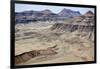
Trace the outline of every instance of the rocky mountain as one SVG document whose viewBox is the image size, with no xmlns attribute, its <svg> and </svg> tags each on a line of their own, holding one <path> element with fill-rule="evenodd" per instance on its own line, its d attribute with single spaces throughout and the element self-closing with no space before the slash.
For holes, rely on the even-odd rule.
<svg viewBox="0 0 100 69">
<path fill-rule="evenodd" d="M 43 14 L 36 11 L 25 11 L 23 12 L 16 12 L 15 15 L 15 22 L 18 23 L 24 23 L 32 21 L 36 21 L 36 18 L 35 20 L 36 16 L 41 16 Z M 34 14 L 34 15 L 33 16 L 33 14 Z"/>
<path fill-rule="evenodd" d="M 57 14 L 60 16 L 67 17 L 71 17 L 80 16 L 82 14 L 78 11 L 74 11 L 69 9 L 65 9 L 65 8 L 60 12 Z"/>
<path fill-rule="evenodd" d="M 51 11 L 47 9 L 46 10 L 40 11 L 30 11 L 18 12 L 15 13 L 16 17 L 24 17 L 22 16 L 26 17 L 30 16 L 37 17 L 41 17 L 45 16 L 45 17 L 53 15 L 51 16 L 55 15 L 54 16 L 58 14 L 56 14 Z"/>
<path fill-rule="evenodd" d="M 50 10 L 46 9 L 40 12 L 44 15 L 42 16 L 48 17 L 52 16 L 56 16 L 58 15 L 54 13 Z"/>
<path fill-rule="evenodd" d="M 79 16 L 81 15 L 79 11 L 73 11 L 69 9 L 63 9 L 60 13 L 56 14 L 58 13 L 53 13 L 51 10 L 47 9 L 46 9 L 42 11 L 36 11 L 30 10 L 32 11 L 17 12 L 15 14 L 15 19 L 16 23 L 27 23 L 33 21 L 42 21 L 51 20 L 49 21 L 55 20 L 53 21 L 60 20 L 65 20 L 72 17 Z"/>
<path fill-rule="evenodd" d="M 94 13 L 91 11 L 89 11 L 85 13 L 84 16 L 94 16 Z"/>
</svg>

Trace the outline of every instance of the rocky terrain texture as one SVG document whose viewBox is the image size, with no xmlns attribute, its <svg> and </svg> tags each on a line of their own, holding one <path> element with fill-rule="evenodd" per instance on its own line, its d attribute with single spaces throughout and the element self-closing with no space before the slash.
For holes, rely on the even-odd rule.
<svg viewBox="0 0 100 69">
<path fill-rule="evenodd" d="M 37 22 L 21 23 L 16 24 L 15 29 L 15 64 L 18 65 L 25 65 L 42 64 L 59 63 L 76 62 L 94 61 L 94 38 L 95 26 L 94 13 L 90 11 L 89 11 L 82 15 L 73 17 L 71 16 L 72 18 L 64 20 L 65 21 L 45 21 Z M 48 10 L 45 10 L 45 15 L 42 16 L 49 14 L 47 13 L 52 14 L 52 12 Z M 58 15 L 53 14 L 53 15 L 58 16 Z M 64 14 L 59 14 L 62 15 Z M 42 12 L 44 12 L 43 10 Z"/>
<path fill-rule="evenodd" d="M 72 17 L 79 16 L 82 14 L 78 11 L 74 11 L 69 9 L 65 9 L 65 8 L 60 12 L 58 14 L 59 16 L 64 17 L 70 17 L 68 18 Z"/>
<path fill-rule="evenodd" d="M 94 26 L 95 22 L 94 23 L 95 19 L 94 21 L 94 16 L 93 12 L 89 11 L 83 15 L 76 17 L 72 18 L 68 20 L 64 23 L 55 23 L 51 28 L 51 30 L 61 31 L 65 31 L 68 32 L 66 31 L 71 32 L 76 32 L 74 31 L 81 32 L 85 32 L 90 36 L 87 38 L 94 39 L 93 35 L 94 37 L 94 28 L 95 30 Z"/>
<path fill-rule="evenodd" d="M 15 57 L 15 64 L 17 64 L 25 62 L 29 60 L 38 56 L 46 55 L 44 56 L 50 55 L 50 56 L 58 53 L 55 51 L 59 48 L 56 48 L 57 45 L 55 45 L 55 46 L 47 48 L 48 49 L 35 50 L 27 52 L 21 53 L 23 54 L 17 55 Z"/>
</svg>

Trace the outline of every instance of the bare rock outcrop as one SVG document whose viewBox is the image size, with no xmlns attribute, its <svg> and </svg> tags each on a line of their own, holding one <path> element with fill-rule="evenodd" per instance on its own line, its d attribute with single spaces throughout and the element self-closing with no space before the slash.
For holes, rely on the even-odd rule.
<svg viewBox="0 0 100 69">
<path fill-rule="evenodd" d="M 57 45 L 52 46 L 54 47 L 50 47 L 46 49 L 37 50 L 33 50 L 28 52 L 25 52 L 21 54 L 15 56 L 15 64 L 19 64 L 27 61 L 31 59 L 39 56 L 48 55 L 53 55 L 57 54 L 57 51 L 55 50 L 58 50 Z"/>
<path fill-rule="evenodd" d="M 54 24 L 51 28 L 51 30 L 63 30 L 72 32 L 77 30 L 81 32 L 83 31 L 87 32 L 91 31 L 90 32 L 94 30 L 94 22 L 95 24 L 94 20 L 95 22 L 94 18 L 94 14 L 90 11 L 88 11 L 88 12 L 81 16 L 76 17 L 66 20 L 66 22 L 64 23 L 58 23 Z"/>
<path fill-rule="evenodd" d="M 76 17 L 66 20 L 66 22 L 64 23 L 56 23 L 50 28 L 53 32 L 53 30 L 58 31 L 72 32 L 76 31 L 81 32 L 86 32 L 88 34 L 87 37 L 89 34 L 89 38 L 92 38 L 94 36 L 91 34 L 94 34 L 95 26 L 94 14 L 90 11 L 88 11 L 88 12 L 81 16 Z"/>
<path fill-rule="evenodd" d="M 54 24 L 51 28 L 51 30 L 53 30 L 66 31 L 73 32 L 77 30 L 77 31 L 82 32 L 90 32 L 94 30 L 94 26 L 81 25 L 77 25 L 69 24 L 64 24 L 60 23 L 62 24 L 58 23 L 56 24 Z"/>
</svg>

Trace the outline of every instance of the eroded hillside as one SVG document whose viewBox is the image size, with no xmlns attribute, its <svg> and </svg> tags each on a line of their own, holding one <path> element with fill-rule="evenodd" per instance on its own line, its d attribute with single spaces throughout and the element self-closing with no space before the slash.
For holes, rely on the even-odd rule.
<svg viewBox="0 0 100 69">
<path fill-rule="evenodd" d="M 54 63 L 59 63 L 72 62 L 76 62 L 93 61 L 94 59 L 94 29 L 95 31 L 94 24 L 95 22 L 93 13 L 92 12 L 90 16 L 90 11 L 85 14 L 81 16 L 78 16 L 67 20 L 61 21 L 63 22 L 53 21 L 46 21 L 40 22 L 40 21 L 36 23 L 31 23 L 33 22 L 26 24 L 16 24 L 15 29 L 16 27 L 15 40 L 15 57 L 16 65 L 24 65 L 37 64 Z"/>
</svg>

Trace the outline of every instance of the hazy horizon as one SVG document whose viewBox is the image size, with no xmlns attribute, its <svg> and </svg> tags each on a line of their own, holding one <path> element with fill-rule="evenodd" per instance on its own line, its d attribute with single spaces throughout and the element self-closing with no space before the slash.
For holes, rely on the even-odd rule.
<svg viewBox="0 0 100 69">
<path fill-rule="evenodd" d="M 59 13 L 62 9 L 66 8 L 64 9 L 69 9 L 74 11 L 78 11 L 82 14 L 84 14 L 88 11 L 90 10 L 91 11 L 94 13 L 94 8 L 86 8 L 78 7 L 74 7 L 60 6 L 55 6 L 41 5 L 36 5 L 32 4 L 34 5 L 30 4 L 15 4 L 15 12 L 20 12 L 33 10 L 34 11 L 42 11 L 46 9 L 48 9 L 52 11 L 54 13 Z"/>
</svg>

